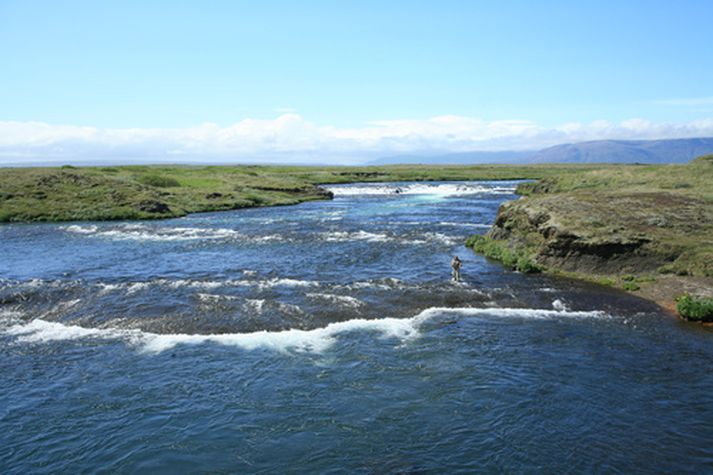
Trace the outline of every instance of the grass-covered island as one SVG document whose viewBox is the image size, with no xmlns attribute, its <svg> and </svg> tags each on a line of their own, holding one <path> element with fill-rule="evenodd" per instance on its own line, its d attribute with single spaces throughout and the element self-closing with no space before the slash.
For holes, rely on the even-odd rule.
<svg viewBox="0 0 713 475">
<path fill-rule="evenodd" d="M 684 318 L 704 321 L 713 320 L 713 307 L 709 299 L 713 294 L 713 154 L 684 165 L 636 166 L 609 167 L 572 174 L 551 176 L 535 182 L 520 184 L 518 191 L 522 198 L 502 205 L 493 226 L 485 236 L 475 236 L 469 239 L 468 245 L 489 257 L 499 260 L 509 267 L 526 272 L 546 271 L 581 278 L 619 287 L 656 301 L 672 310 L 678 297 L 678 313 Z M 695 297 L 680 297 L 689 294 Z"/>
<path fill-rule="evenodd" d="M 0 168 L 0 222 L 68 221 L 176 218 L 191 213 L 264 206 L 296 204 L 307 200 L 330 199 L 330 194 L 317 185 L 328 183 L 403 181 L 524 179 L 535 180 L 520 185 L 518 192 L 523 198 L 503 205 L 490 232 L 484 237 L 475 236 L 467 242 L 475 250 L 524 272 L 543 271 L 588 279 L 629 290 L 673 309 L 676 298 L 691 293 L 691 300 L 681 300 L 684 316 L 705 313 L 711 307 L 699 298 L 713 295 L 713 159 L 710 155 L 686 165 L 588 165 L 466 166 L 303 167 L 269 166 L 139 166 Z M 692 318 L 706 321 L 707 316 Z"/>
</svg>

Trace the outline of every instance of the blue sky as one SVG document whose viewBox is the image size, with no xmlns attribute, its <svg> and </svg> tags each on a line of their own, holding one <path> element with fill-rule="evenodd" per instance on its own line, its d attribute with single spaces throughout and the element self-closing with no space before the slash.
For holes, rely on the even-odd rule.
<svg viewBox="0 0 713 475">
<path fill-rule="evenodd" d="M 184 1 L 50 2 L 0 0 L 0 155 L 43 146 L 92 154 L 108 148 L 139 154 L 186 153 L 186 141 L 198 134 L 203 143 L 238 134 L 214 154 L 277 152 L 317 150 L 321 144 L 330 150 L 371 153 L 479 148 L 536 147 L 560 140 L 599 138 L 649 138 L 713 134 L 713 1 L 537 2 L 402 1 L 310 1 L 296 2 Z M 275 149 L 263 142 L 276 134 L 281 145 Z M 128 129 L 143 129 L 142 139 L 127 135 Z M 235 148 L 246 136 L 251 147 Z M 405 136 L 419 139 L 392 145 Z"/>
</svg>

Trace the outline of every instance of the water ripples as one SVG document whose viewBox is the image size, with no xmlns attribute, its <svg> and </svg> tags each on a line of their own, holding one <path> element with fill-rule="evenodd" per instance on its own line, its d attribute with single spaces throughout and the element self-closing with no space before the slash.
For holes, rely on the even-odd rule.
<svg viewBox="0 0 713 475">
<path fill-rule="evenodd" d="M 515 182 L 405 183 L 329 186 L 336 199 L 296 206 L 201 214 L 159 222 L 43 224 L 0 226 L 0 390 L 4 403 L 0 411 L 0 466 L 9 473 L 110 471 L 115 472 L 282 472 L 288 466 L 307 473 L 346 472 L 705 472 L 711 461 L 713 389 L 711 329 L 677 322 L 651 304 L 613 289 L 556 277 L 513 273 L 463 247 L 467 235 L 486 231 L 503 199 L 514 199 Z M 463 282 L 450 282 L 449 261 L 457 253 L 463 261 Z"/>
</svg>

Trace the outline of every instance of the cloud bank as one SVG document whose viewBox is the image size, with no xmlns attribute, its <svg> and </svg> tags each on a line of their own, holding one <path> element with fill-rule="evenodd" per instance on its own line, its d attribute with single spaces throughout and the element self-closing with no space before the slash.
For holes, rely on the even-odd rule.
<svg viewBox="0 0 713 475">
<path fill-rule="evenodd" d="M 364 127 L 345 128 L 317 125 L 295 113 L 286 113 L 269 120 L 247 119 L 225 127 L 210 123 L 188 128 L 104 128 L 49 124 L 41 122 L 0 121 L 0 164 L 15 163 L 105 161 L 248 162 L 355 163 L 393 154 L 424 154 L 475 151 L 532 150 L 563 143 L 605 139 L 651 139 L 713 136 L 713 119 L 704 119 L 685 123 L 656 123 L 641 119 L 632 119 L 617 123 L 602 120 L 589 123 L 568 123 L 553 127 L 544 127 L 528 120 L 509 120 L 487 121 L 470 117 L 448 115 L 419 120 L 384 120 L 368 122 Z"/>
</svg>

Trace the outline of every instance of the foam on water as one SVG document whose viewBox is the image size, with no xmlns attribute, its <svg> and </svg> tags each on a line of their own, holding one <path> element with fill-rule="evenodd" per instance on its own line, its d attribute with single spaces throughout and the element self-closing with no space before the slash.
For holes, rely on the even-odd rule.
<svg viewBox="0 0 713 475">
<path fill-rule="evenodd" d="M 251 310 L 258 314 L 261 314 L 263 310 L 265 303 L 265 299 L 245 299 L 245 305 Z"/>
<path fill-rule="evenodd" d="M 479 193 L 498 194 L 510 194 L 514 192 L 516 186 L 503 186 L 491 187 L 473 184 L 447 183 L 433 184 L 423 183 L 395 184 L 377 183 L 379 184 L 343 185 L 326 185 L 322 187 L 331 192 L 336 196 L 375 195 L 428 195 L 451 196 L 475 194 Z"/>
<path fill-rule="evenodd" d="M 260 288 L 268 288 L 281 286 L 288 287 L 316 287 L 320 286 L 320 282 L 303 280 L 288 278 L 273 278 L 268 280 L 252 281 L 242 281 L 249 285 L 255 285 Z"/>
<path fill-rule="evenodd" d="M 362 230 L 352 232 L 336 231 L 321 233 L 318 236 L 323 240 L 329 242 L 351 242 L 355 241 L 378 242 L 393 242 L 405 245 L 420 245 L 432 243 L 451 246 L 457 243 L 460 239 L 435 232 L 428 232 L 421 235 L 410 237 L 400 237 L 379 233 L 374 233 Z"/>
<path fill-rule="evenodd" d="M 64 227 L 64 230 L 72 233 L 83 234 L 92 234 L 97 232 L 98 227 L 93 225 L 87 226 L 71 225 Z"/>
<path fill-rule="evenodd" d="M 484 223 L 455 222 L 447 221 L 440 221 L 442 222 L 433 223 L 433 225 L 442 226 L 446 226 L 468 228 L 477 228 L 488 229 L 493 225 Z M 398 226 L 416 226 L 423 227 L 425 222 L 419 221 L 398 221 L 396 222 L 390 222 L 387 224 Z"/>
<path fill-rule="evenodd" d="M 365 281 L 358 281 L 347 284 L 337 284 L 333 288 L 351 290 L 371 289 L 386 290 L 391 290 L 395 288 L 405 288 L 406 284 L 402 281 L 396 278 L 384 278 L 384 279 Z"/>
<path fill-rule="evenodd" d="M 76 234 L 108 238 L 119 240 L 160 241 L 181 241 L 207 239 L 211 240 L 222 239 L 248 239 L 248 237 L 232 229 L 216 228 L 170 227 L 165 227 L 130 224 L 125 224 L 117 226 L 102 228 L 94 225 L 86 226 L 73 225 L 62 227 L 64 231 Z M 278 237 L 260 236 L 260 240 L 274 240 Z"/>
<path fill-rule="evenodd" d="M 331 231 L 311 234 L 287 236 L 276 234 L 271 234 L 252 236 L 231 229 L 219 228 L 175 227 L 155 227 L 140 225 L 126 224 L 112 227 L 85 226 L 73 225 L 62 227 L 64 231 L 86 237 L 110 239 L 120 241 L 132 240 L 137 241 L 160 242 L 206 240 L 214 241 L 219 240 L 237 241 L 247 244 L 268 244 L 274 242 L 286 242 L 305 239 L 311 241 L 315 238 L 330 242 L 342 242 L 363 241 L 375 243 L 382 242 L 399 242 L 405 244 L 423 244 L 431 242 L 450 244 L 453 239 L 441 233 L 427 233 L 421 237 L 410 238 L 381 233 L 362 230 L 352 231 Z M 481 227 L 477 224 L 473 225 L 465 223 L 443 223 L 448 225 L 468 227 Z M 399 223 L 403 224 L 417 224 L 415 223 Z"/>
<path fill-rule="evenodd" d="M 100 289 L 99 291 L 101 295 L 102 294 L 112 292 L 118 290 L 122 288 L 122 284 L 115 284 L 99 283 L 95 285 L 97 285 Z"/>
<path fill-rule="evenodd" d="M 14 288 L 18 290 L 60 289 L 67 290 L 77 288 L 94 288 L 99 296 L 119 292 L 129 295 L 137 294 L 155 289 L 182 289 L 187 288 L 205 291 L 226 288 L 253 288 L 260 291 L 276 288 L 299 288 L 308 289 L 327 288 L 337 290 L 361 290 L 365 289 L 386 290 L 422 289 L 424 285 L 410 284 L 396 278 L 385 278 L 366 281 L 356 281 L 348 283 L 333 283 L 299 279 L 287 277 L 277 277 L 258 279 L 256 271 L 247 270 L 240 272 L 249 278 L 217 280 L 183 279 L 174 279 L 160 278 L 142 281 L 108 282 L 89 282 L 81 280 L 47 280 L 35 279 L 23 282 L 6 280 L 2 282 L 2 288 Z M 433 232 L 429 237 L 435 241 L 442 240 L 442 244 L 453 244 L 459 242 Z M 466 283 L 459 284 L 465 287 Z"/>
<path fill-rule="evenodd" d="M 147 289 L 151 284 L 151 282 L 138 282 L 129 284 L 125 291 L 130 294 L 138 292 Z"/>
<path fill-rule="evenodd" d="M 179 345 L 194 345 L 208 343 L 239 347 L 246 350 L 267 349 L 282 352 L 294 351 L 320 353 L 330 348 L 336 341 L 338 336 L 355 332 L 375 332 L 382 338 L 395 338 L 403 342 L 420 337 L 420 326 L 428 320 L 441 316 L 471 316 L 499 318 L 545 319 L 566 318 L 608 318 L 609 314 L 599 311 L 564 311 L 540 309 L 505 308 L 463 308 L 431 307 L 410 318 L 355 319 L 329 324 L 325 327 L 309 330 L 292 329 L 272 332 L 262 331 L 247 333 L 217 334 L 206 335 L 196 334 L 157 334 L 134 329 L 104 328 L 89 328 L 38 319 L 25 323 L 17 323 L 17 315 L 10 316 L 4 320 L 10 326 L 2 330 L 4 334 L 15 338 L 19 343 L 44 343 L 58 341 L 87 339 L 122 340 L 146 353 L 159 353 Z"/>
<path fill-rule="evenodd" d="M 424 234 L 424 236 L 427 240 L 440 243 L 451 246 L 459 243 L 459 239 L 454 237 L 448 236 L 444 234 L 440 233 L 433 232 L 429 232 Z"/>
<path fill-rule="evenodd" d="M 368 231 L 359 230 L 361 231 L 351 232 L 338 231 L 323 233 L 320 235 L 323 240 L 330 242 L 361 241 L 376 242 L 385 242 L 394 240 L 394 238 L 384 234 L 367 232 Z"/>
<path fill-rule="evenodd" d="M 240 298 L 235 296 L 215 294 L 203 293 L 197 293 L 196 296 L 200 301 L 205 302 L 209 302 L 230 301 L 237 300 Z"/>
<path fill-rule="evenodd" d="M 5 335 L 16 337 L 17 341 L 23 343 L 45 343 L 59 341 L 85 339 L 122 340 L 144 352 L 151 353 L 159 353 L 179 345 L 192 345 L 211 343 L 239 347 L 246 350 L 253 350 L 261 348 L 282 352 L 294 351 L 320 353 L 334 345 L 336 335 L 357 331 L 375 331 L 385 338 L 392 337 L 404 340 L 418 336 L 417 319 L 403 319 L 387 318 L 376 320 L 352 320 L 330 324 L 325 327 L 312 330 L 303 330 L 293 329 L 276 332 L 263 331 L 248 333 L 202 335 L 176 334 L 158 334 L 137 330 L 88 328 L 36 319 L 28 323 L 13 325 L 4 331 Z"/>
<path fill-rule="evenodd" d="M 568 310 L 568 308 L 564 302 L 560 299 L 557 299 L 552 302 L 552 305 L 553 309 L 560 311 L 564 311 Z"/>
<path fill-rule="evenodd" d="M 0 323 L 3 327 L 7 327 L 15 324 L 21 321 L 23 316 L 22 312 L 16 310 L 2 309 L 0 311 Z"/>
<path fill-rule="evenodd" d="M 164 285 L 175 289 L 183 287 L 188 287 L 206 289 L 212 289 L 232 285 L 235 281 L 230 280 L 226 281 L 205 281 L 182 279 L 175 280 L 157 279 L 146 283 L 150 285 Z M 131 284 L 132 286 L 137 284 Z"/>
<path fill-rule="evenodd" d="M 129 294 L 146 290 L 152 287 L 166 287 L 174 289 L 184 288 L 213 289 L 224 287 L 255 287 L 259 289 L 264 289 L 276 287 L 317 287 L 321 283 L 314 281 L 310 281 L 288 278 L 270 278 L 272 279 L 255 280 L 231 279 L 222 281 L 181 279 L 174 280 L 164 279 L 157 279 L 148 281 L 116 283 L 115 284 L 97 283 L 100 293 L 106 293 L 116 291 L 124 291 Z M 255 275 L 255 272 L 245 274 L 247 275 Z"/>
<path fill-rule="evenodd" d="M 121 330 L 90 328 L 72 325 L 67 325 L 57 322 L 52 322 L 40 319 L 36 319 L 24 324 L 16 324 L 4 330 L 5 334 L 17 337 L 19 342 L 38 343 L 89 338 L 112 339 L 124 337 L 130 334 L 137 335 L 141 333 L 139 330 Z"/>
<path fill-rule="evenodd" d="M 313 299 L 325 301 L 330 303 L 342 305 L 353 308 L 357 308 L 363 306 L 364 302 L 354 297 L 333 294 L 323 293 L 307 293 L 306 296 Z"/>
</svg>

